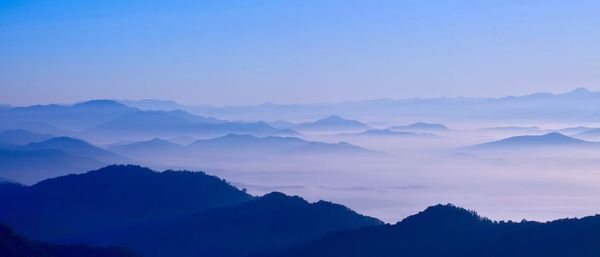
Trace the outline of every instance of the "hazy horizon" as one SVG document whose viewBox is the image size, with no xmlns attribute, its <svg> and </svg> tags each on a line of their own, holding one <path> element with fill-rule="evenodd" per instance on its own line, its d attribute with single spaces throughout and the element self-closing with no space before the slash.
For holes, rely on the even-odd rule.
<svg viewBox="0 0 600 257">
<path fill-rule="evenodd" d="M 430 99 L 450 98 L 499 99 L 509 97 L 520 97 L 542 93 L 545 94 L 559 95 L 574 92 L 580 90 L 584 90 L 595 93 L 600 93 L 600 90 L 596 90 L 585 87 L 574 87 L 565 91 L 550 92 L 548 91 L 538 91 L 521 94 L 498 95 L 492 96 L 493 95 L 471 96 L 467 95 L 451 96 L 437 96 L 427 97 L 409 96 L 402 98 L 393 98 L 387 97 L 356 99 L 347 99 L 336 101 L 306 102 L 279 102 L 272 100 L 267 100 L 262 102 L 254 103 L 226 104 L 222 105 L 214 104 L 210 104 L 202 102 L 182 102 L 175 99 L 163 98 L 146 98 L 142 97 L 126 98 L 92 98 L 76 100 L 71 102 L 56 102 L 52 101 L 46 102 L 35 102 L 23 104 L 12 104 L 9 102 L 0 102 L 0 105 L 9 105 L 13 107 L 24 107 L 38 105 L 49 105 L 53 104 L 64 105 L 69 105 L 98 100 L 123 101 L 161 101 L 172 102 L 183 105 L 190 106 L 199 106 L 203 105 L 215 107 L 227 107 L 250 106 L 255 106 L 267 104 L 282 105 L 319 105 L 336 104 L 350 102 L 358 102 L 367 101 L 386 100 L 395 101 L 419 99 L 423 100 Z"/>
<path fill-rule="evenodd" d="M 133 1 L 108 3 L 104 1 L 9 1 L 0 2 L 0 38 L 0 56 L 0 102 L 18 105 L 52 102 L 66 103 L 99 98 L 122 99 L 172 99 L 182 103 L 202 103 L 214 105 L 246 105 L 270 101 L 279 103 L 334 102 L 350 100 L 389 98 L 521 95 L 539 91 L 563 92 L 578 87 L 600 90 L 600 78 L 596 75 L 598 68 L 600 38 L 596 32 L 600 18 L 595 11 L 600 4 L 588 1 L 570 1 L 568 5 L 558 1 L 487 1 L 483 3 L 468 1 L 439 1 L 433 4 L 420 1 L 376 1 L 243 2 L 177 1 L 162 2 Z"/>
</svg>

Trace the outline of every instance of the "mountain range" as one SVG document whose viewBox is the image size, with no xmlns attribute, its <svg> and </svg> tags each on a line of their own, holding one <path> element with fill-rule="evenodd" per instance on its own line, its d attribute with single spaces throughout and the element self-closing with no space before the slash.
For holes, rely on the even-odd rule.
<svg viewBox="0 0 600 257">
<path fill-rule="evenodd" d="M 450 130 L 448 127 L 442 124 L 430 123 L 419 122 L 408 125 L 400 126 L 393 126 L 388 128 L 388 130 L 397 131 L 412 131 L 429 132 L 442 131 L 446 131 Z"/>
<path fill-rule="evenodd" d="M 537 222 L 492 221 L 472 211 L 448 204 L 432 206 L 393 225 L 357 213 L 341 205 L 323 201 L 311 203 L 299 197 L 276 192 L 256 197 L 234 187 L 223 180 L 200 172 L 178 171 L 157 172 L 137 166 L 110 166 L 95 171 L 49 179 L 31 186 L 8 183 L 0 183 L 0 222 L 14 227 L 15 233 L 50 243 L 37 243 L 16 235 L 5 226 L 0 226 L 0 250 L 59 257 L 76 256 L 99 256 L 106 257 L 133 256 L 128 250 L 146 257 L 189 257 L 193 256 L 220 257 L 335 257 L 404 256 L 427 257 L 445 256 L 454 257 L 560 257 L 564 256 L 595 257 L 600 251 L 600 216 Z M 74 255 L 58 254 L 57 249 L 78 253 Z M 125 248 L 105 248 L 106 245 L 118 245 Z M 72 246 L 60 246 L 55 243 L 70 243 Z"/>
<path fill-rule="evenodd" d="M 300 131 L 334 131 L 338 132 L 343 131 L 362 130 L 369 129 L 369 126 L 365 124 L 358 121 L 354 120 L 345 119 L 335 115 L 333 115 L 317 120 L 313 122 L 307 122 L 298 124 L 292 127 Z"/>
<path fill-rule="evenodd" d="M 482 217 L 471 211 L 451 205 L 437 205 L 428 208 L 424 211 L 409 217 L 394 225 L 373 226 L 354 230 L 335 232 L 314 240 L 270 256 L 287 257 L 365 257 L 373 256 L 384 257 L 406 256 L 421 257 L 447 256 L 452 257 L 562 257 L 567 256 L 588 257 L 597 256 L 600 251 L 600 215 L 592 216 L 579 219 L 564 219 L 544 223 L 527 221 L 515 222 L 497 222 Z"/>
<path fill-rule="evenodd" d="M 260 137 L 249 135 L 228 134 L 224 136 L 210 139 L 204 139 L 198 140 L 186 145 L 181 145 L 157 138 L 150 140 L 115 146 L 108 149 L 119 154 L 133 159 L 142 160 L 148 159 L 149 156 L 156 156 L 153 158 L 170 158 L 185 159 L 238 157 L 249 158 L 268 158 L 276 156 L 307 155 L 359 154 L 376 154 L 377 152 L 347 143 L 343 142 L 337 143 L 330 143 L 309 141 L 295 137 L 278 137 L 274 136 Z"/>
<path fill-rule="evenodd" d="M 298 133 L 290 129 L 281 129 L 273 127 L 264 122 L 225 121 L 214 118 L 195 115 L 181 110 L 159 111 L 145 111 L 111 100 L 94 100 L 70 105 L 38 105 L 22 107 L 8 107 L 0 110 L 0 130 L 11 130 L 24 129 L 38 133 L 68 136 L 95 139 L 101 139 L 133 136 L 179 136 L 184 133 L 188 134 L 211 135 L 224 135 L 228 133 L 242 133 L 260 135 L 298 135 Z"/>
<path fill-rule="evenodd" d="M 496 141 L 471 146 L 463 149 L 476 150 L 513 150 L 537 148 L 543 148 L 547 149 L 561 147 L 600 147 L 600 144 L 579 139 L 567 136 L 557 132 L 552 132 L 541 135 L 531 135 L 510 137 Z"/>
<path fill-rule="evenodd" d="M 96 245 L 121 245 L 145 256 L 245 256 L 250 254 L 273 252 L 303 242 L 309 241 L 330 232 L 382 224 L 379 220 L 358 214 L 343 206 L 323 201 L 310 203 L 299 197 L 288 196 L 281 193 L 273 193 L 260 197 L 253 197 L 218 178 L 200 172 L 178 171 L 164 171 L 159 173 L 139 166 L 111 166 L 78 175 L 72 175 L 46 180 L 31 186 L 6 183 L 0 185 L 0 222 L 13 226 L 16 231 L 28 237 L 55 243 L 86 243 Z"/>
<path fill-rule="evenodd" d="M 21 236 L 15 234 L 13 230 L 9 227 L 4 225 L 0 225 L 0 252 L 1 256 L 14 257 L 77 257 L 81 256 L 106 257 L 141 257 L 123 248 L 113 247 L 92 247 L 80 244 L 76 245 L 62 245 L 52 244 L 34 241 L 29 240 Z"/>
<path fill-rule="evenodd" d="M 511 96 L 496 98 L 459 97 L 419 98 L 393 100 L 389 99 L 381 99 L 357 101 L 349 101 L 337 103 L 303 104 L 275 104 L 268 102 L 260 105 L 232 106 L 223 107 L 202 105 L 198 106 L 187 106 L 174 103 L 166 109 L 162 101 L 147 101 L 143 104 L 132 101 L 126 103 L 142 108 L 171 110 L 175 108 L 191 112 L 198 115 L 219 117 L 224 119 L 237 120 L 309 120 L 329 115 L 333 113 L 349 118 L 370 121 L 385 120 L 389 121 L 418 120 L 430 120 L 454 122 L 469 120 L 492 121 L 553 121 L 557 122 L 572 121 L 580 121 L 591 122 L 598 121 L 600 108 L 600 93 L 591 91 L 584 88 L 578 88 L 569 92 L 556 94 L 540 92 L 521 96 Z"/>
<path fill-rule="evenodd" d="M 34 133 L 26 130 L 20 129 L 14 130 L 5 130 L 0 133 L 0 145 L 22 145 L 47 140 L 53 137 L 52 135 Z"/>
<path fill-rule="evenodd" d="M 130 160 L 109 151 L 99 148 L 79 139 L 67 137 L 55 137 L 39 142 L 34 142 L 23 145 L 0 145 L 0 177 L 4 177 L 27 184 L 34 183 L 46 178 L 62 175 L 83 170 L 95 169 L 110 164 L 117 164 L 130 162 Z M 19 134 L 28 134 L 25 132 L 19 132 Z M 24 138 L 19 139 L 21 142 Z"/>
</svg>

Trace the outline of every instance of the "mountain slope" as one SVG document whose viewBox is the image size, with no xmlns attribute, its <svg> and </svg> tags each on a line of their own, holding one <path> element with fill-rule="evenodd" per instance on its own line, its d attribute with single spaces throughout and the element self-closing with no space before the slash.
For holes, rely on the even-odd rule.
<svg viewBox="0 0 600 257">
<path fill-rule="evenodd" d="M 244 256 L 258 251 L 269 252 L 313 239 L 330 232 L 341 230 L 381 224 L 380 220 L 360 215 L 343 206 L 325 202 L 309 203 L 301 198 L 288 196 L 281 193 L 271 193 L 254 200 L 234 206 L 193 214 L 162 222 L 146 224 L 124 230 L 119 230 L 110 235 L 99 235 L 103 239 L 116 237 L 115 241 L 107 241 L 113 244 L 124 245 L 148 257 L 170 256 L 189 257 L 195 256 L 214 257 L 226 256 L 231 257 Z"/>
<path fill-rule="evenodd" d="M 12 124 L 25 123 L 45 123 L 62 129 L 71 130 L 81 130 L 89 128 L 101 123 L 105 122 L 125 114 L 137 111 L 137 109 L 109 100 L 93 100 L 72 105 L 39 105 L 24 107 L 17 107 L 2 111 L 0 111 L 0 120 L 8 121 Z"/>
<path fill-rule="evenodd" d="M 26 130 L 20 129 L 14 130 L 7 130 L 0 132 L 0 144 L 5 144 L 22 145 L 34 142 L 38 142 L 46 140 L 52 138 L 52 135 L 40 134 L 34 133 Z"/>
<path fill-rule="evenodd" d="M 313 241 L 272 256 L 287 257 L 367 257 L 371 256 L 386 257 L 406 256 L 421 257 L 435 257 L 439 256 L 458 257 L 557 257 L 568 256 L 589 257 L 596 256 L 600 251 L 600 215 L 578 219 L 566 219 L 546 223 L 528 222 L 494 222 L 478 216 L 474 212 L 448 205 L 437 205 L 395 224 L 333 233 Z"/>
<path fill-rule="evenodd" d="M 231 205 L 250 200 L 251 196 L 239 190 L 220 179 L 197 172 L 189 172 L 167 171 L 159 173 L 137 166 L 110 166 L 78 175 L 70 175 L 46 180 L 31 186 L 0 195 L 0 222 L 8 224 L 28 237 L 48 241 L 55 241 L 77 239 L 78 235 L 91 233 L 140 222 L 151 219 L 170 217 L 203 210 Z"/>
<path fill-rule="evenodd" d="M 283 134 L 298 134 L 290 129 L 277 129 L 263 122 L 237 122 L 223 121 L 212 118 L 207 118 L 191 114 L 183 111 L 176 110 L 174 111 L 137 111 L 114 119 L 99 125 L 87 131 L 87 133 L 112 133 L 137 135 L 142 134 L 147 134 L 155 136 L 162 135 L 180 135 L 181 133 L 196 134 L 221 135 L 229 133 L 247 133 L 260 135 Z"/>
<path fill-rule="evenodd" d="M 96 159 L 103 162 L 112 164 L 117 163 L 121 163 L 127 161 L 122 157 L 117 155 L 109 151 L 99 148 L 79 139 L 67 137 L 55 137 L 45 141 L 32 143 L 16 148 L 19 150 L 29 151 L 44 150 L 58 150 L 72 155 Z"/>
<path fill-rule="evenodd" d="M 358 130 L 362 130 L 370 128 L 365 124 L 358 121 L 345 119 L 335 115 L 332 115 L 313 122 L 308 122 L 299 124 L 293 127 L 294 129 L 308 131 L 337 131 Z"/>
<path fill-rule="evenodd" d="M 563 135 L 557 132 L 547 133 L 549 134 L 540 135 L 516 136 L 496 141 L 468 147 L 468 149 L 477 150 L 492 150 L 515 149 L 524 149 L 534 147 L 567 147 L 565 146 L 574 147 L 596 147 L 598 144 Z"/>
<path fill-rule="evenodd" d="M 47 178 L 59 176 L 102 167 L 107 165 L 107 163 L 88 157 L 77 156 L 58 150 L 32 150 L 0 149 L 0 176 L 23 183 L 28 184 L 35 183 Z"/>
<path fill-rule="evenodd" d="M 206 140 L 198 140 L 188 146 L 188 148 L 198 151 L 226 151 L 230 153 L 247 154 L 291 154 L 295 153 L 312 154 L 318 154 L 355 153 L 375 153 L 373 151 L 343 142 L 335 144 L 329 143 L 308 141 L 294 137 L 276 137 L 272 136 L 266 137 L 258 137 L 247 135 L 230 134 L 225 136 Z"/>
<path fill-rule="evenodd" d="M 445 131 L 450 129 L 446 126 L 442 124 L 428 123 L 421 122 L 417 122 L 409 125 L 399 126 L 393 126 L 389 128 L 388 129 L 388 130 L 397 131 Z"/>
<path fill-rule="evenodd" d="M 123 248 L 109 247 L 93 247 L 82 245 L 57 245 L 32 241 L 17 235 L 8 227 L 0 224 L 0 256 L 13 257 L 77 257 L 81 256 L 106 257 L 133 257 L 138 256 Z"/>
</svg>

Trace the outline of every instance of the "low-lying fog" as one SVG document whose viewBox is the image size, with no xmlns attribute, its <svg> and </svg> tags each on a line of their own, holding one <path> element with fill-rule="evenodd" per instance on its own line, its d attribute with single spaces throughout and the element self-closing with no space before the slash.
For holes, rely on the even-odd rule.
<svg viewBox="0 0 600 257">
<path fill-rule="evenodd" d="M 451 203 L 478 211 L 481 215 L 500 220 L 550 220 L 559 218 L 591 215 L 600 212 L 600 148 L 583 148 L 567 146 L 528 147 L 517 149 L 504 149 L 481 151 L 463 148 L 467 146 L 524 134 L 541 135 L 548 131 L 513 128 L 477 129 L 467 129 L 433 132 L 437 136 L 371 136 L 347 134 L 305 134 L 303 138 L 314 141 L 335 142 L 343 141 L 383 153 L 374 155 L 346 154 L 337 154 L 322 156 L 290 156 L 282 155 L 246 158 L 229 158 L 204 157 L 200 152 L 196 158 L 170 159 L 166 160 L 151 156 L 146 157 L 153 163 L 144 163 L 157 169 L 176 168 L 203 170 L 210 174 L 219 176 L 242 188 L 246 188 L 250 193 L 258 195 L 273 191 L 299 195 L 313 201 L 322 199 L 346 205 L 356 211 L 382 219 L 388 222 L 394 222 L 434 204 Z"/>
</svg>

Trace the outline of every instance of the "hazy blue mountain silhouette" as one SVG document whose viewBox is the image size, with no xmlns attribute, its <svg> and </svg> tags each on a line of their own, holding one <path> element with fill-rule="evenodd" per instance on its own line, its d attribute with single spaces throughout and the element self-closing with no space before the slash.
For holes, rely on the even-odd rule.
<svg viewBox="0 0 600 257">
<path fill-rule="evenodd" d="M 178 159 L 221 158 L 268 158 L 298 155 L 373 154 L 377 152 L 357 146 L 342 142 L 340 143 L 329 143 L 308 141 L 294 137 L 280 137 L 274 136 L 260 137 L 249 135 L 229 134 L 224 136 L 208 139 L 197 140 L 187 145 L 178 145 L 162 139 L 157 139 L 113 146 L 108 149 L 111 151 L 127 157 L 138 160 L 148 160 L 153 158 L 170 159 Z"/>
<path fill-rule="evenodd" d="M 540 127 L 534 126 L 500 126 L 498 127 L 492 127 L 484 128 L 481 130 L 490 131 L 504 132 L 523 133 L 539 132 L 543 131 Z"/>
<path fill-rule="evenodd" d="M 385 257 L 399 256 L 430 257 L 444 256 L 453 257 L 560 257 L 567 256 L 588 257 L 597 256 L 600 251 L 600 215 L 578 219 L 565 219 L 546 223 L 530 222 L 495 222 L 479 216 L 471 211 L 449 205 L 436 205 L 418 214 L 409 217 L 394 225 L 388 225 L 336 232 L 271 256 L 290 257 L 338 257 L 368 257 L 372 256 Z"/>
<path fill-rule="evenodd" d="M 0 144 L 24 145 L 29 143 L 43 141 L 52 138 L 53 136 L 45 134 L 39 134 L 31 132 L 26 130 L 20 129 L 14 130 L 5 130 L 0 133 Z"/>
<path fill-rule="evenodd" d="M 442 124 L 430 123 L 418 122 L 409 125 L 399 126 L 393 126 L 388 128 L 388 130 L 397 131 L 446 131 L 450 129 L 446 126 Z"/>
<path fill-rule="evenodd" d="M 229 134 L 225 136 L 206 140 L 198 140 L 188 146 L 188 148 L 198 151 L 227 151 L 232 152 L 261 154 L 268 153 L 308 153 L 319 154 L 330 153 L 332 154 L 345 152 L 346 153 L 368 153 L 373 151 L 343 142 L 334 144 L 330 143 L 308 141 L 294 137 L 277 137 L 273 136 L 263 137 L 259 137 L 248 135 Z"/>
<path fill-rule="evenodd" d="M 47 178 L 59 176 L 72 173 L 99 168 L 108 165 L 106 163 L 90 157 L 84 157 L 71 154 L 57 150 L 33 150 L 0 149 L 0 176 L 22 183 L 31 184 Z"/>
<path fill-rule="evenodd" d="M 120 103 L 136 108 L 143 110 L 161 111 L 185 110 L 187 107 L 174 101 L 166 100 L 144 99 L 142 100 L 116 100 Z"/>
<path fill-rule="evenodd" d="M 251 200 L 251 196 L 220 179 L 200 172 L 166 171 L 160 173 L 137 166 L 109 166 L 104 168 L 83 174 L 66 176 L 45 180 L 34 185 L 17 187 L 13 184 L 0 184 L 0 222 L 10 225 L 18 232 L 30 238 L 51 242 L 76 241 L 81 235 L 108 230 L 149 220 L 173 217 L 214 208 L 228 206 Z"/>
<path fill-rule="evenodd" d="M 594 115 L 600 108 L 600 93 L 579 88 L 572 91 L 558 94 L 544 93 L 536 93 L 528 95 L 496 98 L 456 97 L 426 98 L 398 99 L 399 100 L 381 99 L 358 101 L 349 101 L 337 103 L 313 105 L 309 104 L 277 104 L 267 103 L 258 105 L 217 107 L 213 106 L 190 106 L 179 108 L 201 115 L 213 116 L 233 120 L 297 120 L 316 119 L 334 113 L 344 117 L 367 120 L 385 120 L 391 117 L 400 117 L 404 119 L 421 120 L 436 120 L 442 122 L 454 122 L 462 120 L 480 120 L 487 121 L 491 120 L 522 121 L 530 122 L 535 121 L 598 121 L 598 117 Z"/>
<path fill-rule="evenodd" d="M 36 150 L 56 150 L 77 156 L 93 158 L 106 163 L 119 163 L 126 162 L 127 159 L 109 151 L 99 148 L 79 139 L 68 137 L 56 137 L 40 142 L 31 143 L 17 148 L 19 150 L 31 151 Z"/>
<path fill-rule="evenodd" d="M 95 169 L 111 164 L 125 163 L 130 161 L 126 158 L 92 145 L 84 141 L 78 139 L 67 137 L 55 137 L 44 141 L 31 143 L 24 145 L 6 145 L 0 146 L 0 176 L 4 177 L 28 184 L 34 183 L 47 178 L 88 170 Z"/>
<path fill-rule="evenodd" d="M 123 248 L 111 247 L 92 247 L 84 245 L 60 245 L 31 241 L 23 237 L 16 235 L 10 227 L 0 224 L 0 256 L 13 257 L 79 257 L 83 256 L 94 257 L 136 257 L 137 255 Z"/>
<path fill-rule="evenodd" d="M 596 128 L 591 127 L 579 126 L 575 127 L 570 127 L 564 128 L 557 130 L 557 132 L 565 134 L 573 135 L 574 134 L 578 134 L 595 129 Z"/>
<path fill-rule="evenodd" d="M 600 128 L 591 128 L 591 129 L 583 131 L 574 135 L 574 136 L 578 137 L 587 138 L 592 138 L 596 139 L 596 138 L 600 137 Z"/>
<path fill-rule="evenodd" d="M 266 122 L 270 125 L 277 128 L 292 128 L 298 124 L 291 122 L 283 120 L 274 120 L 276 121 L 272 121 Z"/>
<path fill-rule="evenodd" d="M 141 158 L 146 157 L 152 155 L 175 155 L 180 154 L 184 149 L 183 145 L 176 144 L 169 141 L 158 138 L 154 138 L 154 139 L 126 144 L 119 145 L 109 148 L 110 151 L 134 158 Z"/>
<path fill-rule="evenodd" d="M 362 132 L 352 133 L 345 133 L 340 135 L 347 136 L 381 136 L 402 137 L 438 137 L 434 134 L 430 133 L 425 133 L 406 131 L 396 131 L 388 129 L 370 129 L 372 130 L 367 130 Z"/>
<path fill-rule="evenodd" d="M 344 206 L 322 201 L 315 203 L 310 203 L 299 197 L 287 196 L 281 193 L 271 193 L 251 201 L 234 206 L 206 211 L 159 222 L 148 223 L 115 231 L 110 234 L 100 234 L 98 237 L 108 243 L 123 245 L 147 257 L 171 256 L 186 257 L 200 256 L 209 257 L 228 257 L 245 256 L 252 253 L 263 252 L 268 252 L 311 240 L 330 232 L 342 230 L 382 224 L 379 220 L 358 214 Z"/>
<path fill-rule="evenodd" d="M 89 128 L 101 123 L 106 122 L 119 116 L 129 113 L 137 111 L 137 109 L 109 100 L 94 100 L 72 105 L 59 105 L 55 104 L 49 105 L 37 105 L 25 107 L 16 107 L 6 110 L 0 111 L 0 120 L 8 121 L 12 124 L 25 123 L 36 123 L 47 124 L 61 129 L 72 130 L 81 130 Z"/>
<path fill-rule="evenodd" d="M 219 134 L 221 135 L 229 133 L 250 133 L 260 135 L 273 135 L 278 134 L 287 135 L 298 134 L 294 131 L 289 129 L 278 129 L 271 126 L 264 122 L 237 122 L 223 121 L 212 118 L 208 118 L 194 115 L 180 110 L 174 111 L 137 111 L 114 119 L 99 125 L 88 131 L 90 133 L 115 133 L 139 135 L 140 134 L 163 135 L 177 135 L 182 133 L 195 134 Z"/>
<path fill-rule="evenodd" d="M 302 130 L 309 131 L 329 131 L 333 130 L 337 131 L 358 130 L 362 130 L 370 128 L 365 124 L 358 121 L 345 119 L 335 115 L 332 115 L 313 122 L 308 122 L 299 124 L 293 127 L 294 129 L 302 131 Z"/>
<path fill-rule="evenodd" d="M 557 132 L 552 132 L 542 135 L 538 135 L 516 136 L 492 142 L 480 144 L 474 146 L 468 147 L 468 149 L 479 150 L 492 150 L 513 149 L 537 147 L 563 147 L 567 146 L 572 147 L 593 147 L 600 146 L 596 143 L 590 142 L 567 136 Z"/>
</svg>

